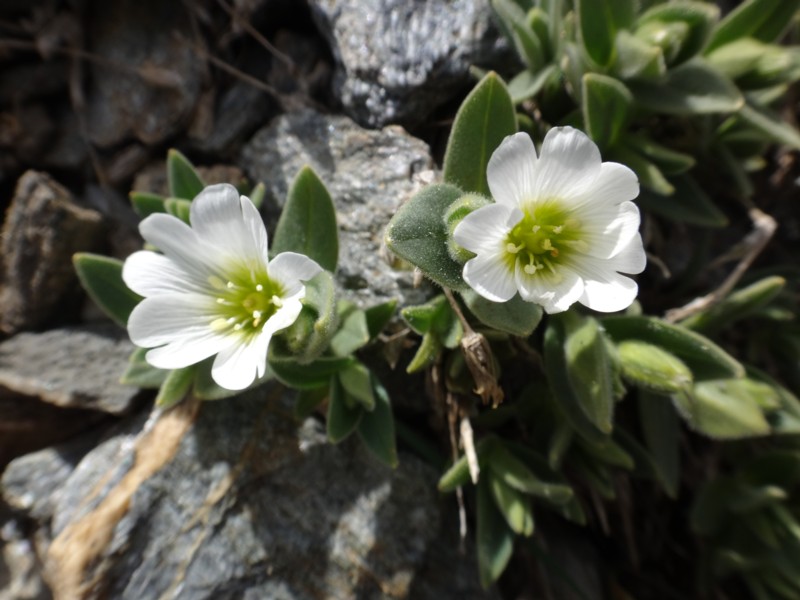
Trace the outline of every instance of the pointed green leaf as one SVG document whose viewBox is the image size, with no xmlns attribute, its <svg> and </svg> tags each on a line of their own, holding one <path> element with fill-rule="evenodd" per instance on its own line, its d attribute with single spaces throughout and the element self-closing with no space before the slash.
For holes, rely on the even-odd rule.
<svg viewBox="0 0 800 600">
<path fill-rule="evenodd" d="M 190 213 L 191 201 L 178 198 L 167 198 L 164 202 L 164 207 L 166 212 L 178 218 L 189 225 L 190 222 Z"/>
<path fill-rule="evenodd" d="M 368 343 L 370 339 L 370 335 L 365 312 L 357 308 L 353 307 L 353 309 L 340 316 L 341 320 L 341 325 L 330 341 L 330 347 L 334 354 L 338 356 L 346 356 L 351 354 Z"/>
<path fill-rule="evenodd" d="M 692 373 L 685 363 L 672 354 L 657 346 L 637 340 L 627 340 L 618 344 L 617 350 L 623 376 L 636 385 L 644 389 L 656 392 L 669 393 L 684 391 L 690 389 L 693 379 Z"/>
<path fill-rule="evenodd" d="M 759 309 L 771 302 L 784 288 L 786 281 L 783 277 L 771 276 L 735 291 L 722 301 L 713 306 L 682 321 L 681 325 L 688 328 L 708 335 L 718 332 L 739 320 L 753 314 Z"/>
<path fill-rule="evenodd" d="M 676 412 L 669 398 L 659 395 L 643 391 L 638 394 L 639 421 L 645 444 L 651 455 L 655 464 L 658 478 L 667 494 L 672 498 L 676 498 L 680 480 L 680 433 L 679 424 Z"/>
<path fill-rule="evenodd" d="M 439 354 L 442 350 L 442 345 L 438 337 L 432 333 L 427 333 L 423 335 L 422 340 L 414 356 L 406 369 L 408 374 L 419 372 L 434 363 Z"/>
<path fill-rule="evenodd" d="M 146 389 L 155 388 L 159 388 L 167 377 L 171 371 L 154 367 L 145 361 L 145 356 L 148 351 L 146 348 L 136 348 L 130 356 L 128 365 L 120 381 L 122 384 L 135 386 Z"/>
<path fill-rule="evenodd" d="M 310 363 L 302 364 L 289 352 L 284 341 L 278 338 L 273 338 L 269 345 L 268 364 L 278 379 L 286 385 L 298 389 L 310 389 L 326 385 L 333 374 L 337 373 L 351 364 L 355 360 L 351 357 L 336 357 L 322 356 Z"/>
<path fill-rule="evenodd" d="M 135 293 L 126 286 L 122 279 L 123 263 L 117 259 L 89 253 L 76 253 L 73 257 L 73 261 L 79 280 L 93 301 L 112 319 L 122 327 L 126 327 L 128 318 L 134 307 L 141 301 L 142 297 Z"/>
<path fill-rule="evenodd" d="M 500 19 L 518 54 L 530 71 L 536 72 L 544 65 L 545 59 L 544 49 L 540 39 L 528 24 L 525 11 L 513 0 L 491 0 L 491 6 Z"/>
<path fill-rule="evenodd" d="M 506 523 L 502 515 L 495 505 L 489 483 L 485 478 L 481 478 L 477 488 L 477 526 L 476 539 L 479 573 L 482 586 L 486 588 L 499 578 L 510 560 L 513 549 L 513 533 Z"/>
<path fill-rule="evenodd" d="M 291 186 L 274 234 L 270 252 L 273 256 L 283 252 L 296 252 L 309 257 L 325 269 L 331 272 L 335 271 L 338 259 L 338 233 L 335 209 L 330 195 L 324 184 L 309 166 L 305 166 L 298 173 Z"/>
<path fill-rule="evenodd" d="M 617 31 L 628 27 L 632 24 L 636 8 L 634 0 L 576 0 L 579 34 L 586 54 L 600 67 L 606 67 L 611 65 L 615 57 L 615 49 L 614 44 Z"/>
<path fill-rule="evenodd" d="M 353 399 L 367 411 L 373 411 L 376 405 L 376 401 L 373 392 L 372 375 L 368 368 L 360 362 L 355 361 L 346 368 L 338 373 L 339 381 L 349 397 Z"/>
<path fill-rule="evenodd" d="M 398 465 L 398 459 L 396 447 L 394 420 L 388 393 L 381 383 L 373 375 L 372 379 L 375 408 L 370 412 L 364 412 L 358 427 L 359 436 L 369 450 L 387 466 L 394 468 Z"/>
<path fill-rule="evenodd" d="M 347 393 L 340 382 L 338 376 L 334 375 L 330 380 L 330 391 L 327 416 L 327 431 L 328 439 L 333 443 L 338 443 L 345 439 L 355 431 L 365 412 L 362 407 L 354 402 L 348 401 Z"/>
<path fill-rule="evenodd" d="M 264 200 L 266 191 L 266 188 L 263 182 L 259 182 L 251 191 L 249 197 L 250 200 L 256 208 L 260 210 Z"/>
<path fill-rule="evenodd" d="M 706 193 L 690 175 L 686 174 L 673 177 L 669 180 L 674 189 L 673 193 L 666 197 L 643 188 L 636 202 L 645 209 L 674 221 L 705 227 L 716 228 L 728 226 L 728 220 L 724 213 L 717 207 Z"/>
<path fill-rule="evenodd" d="M 307 418 L 320 406 L 329 398 L 329 387 L 320 387 L 308 390 L 301 390 L 298 392 L 294 407 L 294 415 L 297 420 L 301 421 Z"/>
<path fill-rule="evenodd" d="M 548 322 L 544 338 L 544 365 L 547 378 L 555 399 L 554 405 L 559 412 L 563 414 L 577 433 L 591 443 L 596 444 L 601 444 L 605 442 L 607 437 L 588 417 L 571 383 L 571 375 L 567 368 L 567 363 L 565 351 L 565 334 L 563 326 L 558 320 L 554 319 Z"/>
<path fill-rule="evenodd" d="M 625 30 L 621 30 L 617 34 L 615 42 L 617 55 L 617 59 L 613 67 L 613 73 L 624 80 L 633 79 L 656 81 L 662 78 L 667 70 L 663 53 L 660 47 L 649 44 Z"/>
<path fill-rule="evenodd" d="M 466 192 L 475 192 L 488 196 L 489 190 L 486 178 L 486 168 L 492 154 L 506 136 L 517 132 L 516 115 L 512 101 L 505 83 L 496 73 L 491 72 L 485 76 L 465 99 L 456 115 L 449 138 L 444 159 L 443 174 L 444 181 L 460 188 Z"/>
<path fill-rule="evenodd" d="M 748 73 L 756 68 L 763 55 L 770 48 L 765 44 L 749 37 L 739 39 L 720 47 L 709 53 L 705 57 L 709 64 L 731 79 L 736 79 Z"/>
<path fill-rule="evenodd" d="M 745 0 L 734 10 L 729 13 L 717 26 L 705 52 L 710 52 L 719 47 L 744 37 L 751 37 L 766 43 L 777 41 L 791 23 L 800 6 L 800 0 Z"/>
<path fill-rule="evenodd" d="M 673 325 L 654 317 L 634 316 L 612 316 L 602 319 L 602 326 L 615 342 L 634 339 L 652 343 L 675 355 L 687 364 L 696 378 L 743 377 L 745 373 L 741 364 L 716 344 L 707 338 L 678 325 Z"/>
<path fill-rule="evenodd" d="M 648 10 L 640 16 L 637 22 L 637 27 L 642 27 L 648 24 L 655 23 L 668 25 L 674 23 L 687 25 L 687 31 L 676 51 L 674 59 L 669 64 L 679 64 L 698 54 L 705 46 L 710 36 L 713 27 L 719 17 L 719 8 L 715 5 L 701 2 L 682 0 L 660 3 Z"/>
<path fill-rule="evenodd" d="M 497 507 L 508 525 L 515 533 L 526 536 L 532 535 L 534 528 L 534 519 L 529 498 L 517 490 L 507 484 L 492 471 L 488 475 L 490 491 Z"/>
<path fill-rule="evenodd" d="M 602 149 L 610 147 L 614 145 L 627 126 L 633 101 L 633 97 L 625 85 L 615 78 L 595 73 L 586 73 L 583 77 L 582 110 L 587 133 L 598 145 Z"/>
<path fill-rule="evenodd" d="M 195 370 L 195 365 L 180 369 L 170 371 L 160 388 L 155 401 L 156 406 L 163 409 L 167 409 L 175 405 L 184 399 L 188 393 L 194 380 Z"/>
<path fill-rule="evenodd" d="M 638 177 L 642 185 L 642 193 L 646 192 L 650 190 L 659 196 L 670 196 L 674 194 L 675 190 L 674 186 L 664 175 L 657 165 L 634 149 L 629 146 L 630 140 L 625 138 L 624 142 L 611 150 L 610 157 L 616 161 L 626 165 L 632 169 Z"/>
<path fill-rule="evenodd" d="M 556 65 L 550 64 L 534 73 L 528 70 L 522 71 L 512 78 L 508 84 L 508 91 L 511 97 L 512 101 L 515 105 L 533 97 L 540 92 L 551 77 L 557 76 L 558 72 Z"/>
<path fill-rule="evenodd" d="M 625 145 L 633 149 L 643 156 L 653 161 L 661 172 L 667 175 L 678 175 L 690 170 L 696 165 L 696 161 L 694 157 L 688 154 L 671 149 L 656 142 L 643 133 L 626 133 L 625 138 Z"/>
<path fill-rule="evenodd" d="M 754 129 L 766 136 L 769 140 L 786 145 L 794 149 L 800 149 L 800 134 L 794 126 L 780 117 L 780 115 L 768 109 L 760 107 L 748 102 L 741 109 L 736 116 Z"/>
<path fill-rule="evenodd" d="M 142 218 L 153 214 L 166 212 L 165 203 L 166 198 L 160 195 L 152 193 L 136 191 L 131 191 L 129 197 L 134 211 Z"/>
<path fill-rule="evenodd" d="M 192 164 L 182 153 L 175 149 L 168 150 L 167 165 L 167 172 L 169 193 L 170 197 L 188 200 L 192 200 L 204 189 L 205 185 Z"/>
<path fill-rule="evenodd" d="M 751 394 L 751 387 L 742 379 L 727 379 L 698 382 L 691 393 L 674 395 L 673 400 L 680 413 L 690 426 L 697 431 L 715 439 L 735 439 L 767 435 L 770 431 L 770 427 L 764 416 L 757 400 Z"/>
<path fill-rule="evenodd" d="M 487 453 L 486 463 L 493 474 L 505 484 L 518 491 L 545 499 L 556 505 L 563 504 L 571 500 L 574 494 L 571 488 L 567 485 L 544 482 L 527 467 L 525 463 L 500 444 L 495 444 Z"/>
<path fill-rule="evenodd" d="M 461 276 L 463 266 L 452 259 L 448 250 L 449 233 L 443 218 L 448 208 L 464 194 L 459 188 L 445 184 L 427 186 L 400 208 L 388 224 L 385 235 L 385 241 L 391 251 L 420 269 L 426 276 L 439 285 L 456 290 L 462 290 L 468 288 Z"/>
<path fill-rule="evenodd" d="M 659 84 L 640 81 L 628 83 L 639 107 L 652 112 L 673 115 L 692 115 L 736 112 L 743 106 L 744 100 L 740 92 L 732 82 L 702 59 L 695 58 L 669 71 L 663 83 Z"/>
<path fill-rule="evenodd" d="M 602 332 L 596 319 L 590 317 L 580 318 L 571 313 L 566 313 L 558 317 L 564 320 L 566 331 L 564 350 L 566 361 L 566 367 L 571 387 L 583 412 L 596 428 L 605 433 L 611 433 L 613 426 L 613 411 L 615 403 L 611 378 L 611 366 Z"/>
<path fill-rule="evenodd" d="M 504 303 L 500 303 L 489 301 L 470 289 L 461 293 L 463 299 L 468 308 L 483 324 L 503 332 L 523 337 L 531 335 L 541 320 L 543 312 L 540 306 L 523 300 L 519 295 L 515 295 L 512 299 Z"/>
<path fill-rule="evenodd" d="M 378 304 L 368 308 L 364 311 L 366 320 L 369 338 L 371 340 L 375 339 L 387 325 L 394 315 L 397 307 L 397 300 L 392 300 Z"/>
<path fill-rule="evenodd" d="M 442 492 L 450 492 L 471 482 L 471 477 L 469 469 L 468 460 L 466 455 L 462 455 L 441 477 L 438 483 L 438 490 Z"/>
</svg>

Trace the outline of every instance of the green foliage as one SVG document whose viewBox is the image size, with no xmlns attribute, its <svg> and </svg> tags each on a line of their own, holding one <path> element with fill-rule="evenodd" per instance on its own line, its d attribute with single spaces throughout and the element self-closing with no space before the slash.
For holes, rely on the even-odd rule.
<svg viewBox="0 0 800 600">
<path fill-rule="evenodd" d="M 134 307 L 142 298 L 129 289 L 122 280 L 123 263 L 116 259 L 89 253 L 78 253 L 73 256 L 73 263 L 82 285 L 94 302 L 113 320 L 118 324 L 125 327 L 129 316 Z"/>
<path fill-rule="evenodd" d="M 205 185 L 191 162 L 181 153 L 175 149 L 170 149 L 168 153 L 167 162 L 167 172 L 169 193 L 170 197 L 191 201 L 202 191 Z"/>
<path fill-rule="evenodd" d="M 287 199 L 277 225 L 270 249 L 272 256 L 288 251 L 304 254 L 315 261 L 326 270 L 334 273 L 338 259 L 338 240 L 335 210 L 331 197 L 323 183 L 310 167 L 306 166 L 301 169 L 295 178 L 289 190 Z"/>
</svg>

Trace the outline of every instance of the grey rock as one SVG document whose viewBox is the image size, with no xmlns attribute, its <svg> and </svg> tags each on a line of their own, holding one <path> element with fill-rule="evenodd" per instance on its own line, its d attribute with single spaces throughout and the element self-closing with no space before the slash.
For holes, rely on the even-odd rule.
<svg viewBox="0 0 800 600">
<path fill-rule="evenodd" d="M 493 598 L 479 590 L 474 561 L 469 559 L 456 588 L 450 578 L 431 577 L 431 582 L 420 581 L 421 573 L 428 575 L 429 552 L 447 554 L 453 563 L 459 560 L 453 546 L 436 544 L 442 519 L 435 486 L 436 474 L 412 456 L 404 455 L 395 471 L 381 465 L 355 440 L 336 446 L 328 445 L 321 424 L 307 419 L 300 427 L 291 416 L 288 394 L 271 384 L 237 398 L 199 405 L 191 401 L 108 440 L 89 453 L 46 503 L 31 504 L 41 522 L 50 509 L 53 540 L 40 546 L 56 599 L 107 598 L 144 600 L 167 597 L 181 599 L 285 598 L 293 600 L 316 598 Z M 21 483 L 13 474 L 22 473 L 26 460 L 12 462 L 3 483 L 18 497 Z"/>
<path fill-rule="evenodd" d="M 378 127 L 391 123 L 409 126 L 422 122 L 432 111 L 470 83 L 469 67 L 474 64 L 486 68 L 506 64 L 511 56 L 505 43 L 491 21 L 489 3 L 484 0 L 462 0 L 458 2 L 447 0 L 311 0 L 312 14 L 322 35 L 328 40 L 337 64 L 333 83 L 335 95 L 340 98 L 348 114 L 364 126 Z"/>
<path fill-rule="evenodd" d="M 383 233 L 386 225 L 399 206 L 419 189 L 423 178 L 432 174 L 433 165 L 428 146 L 398 127 L 390 126 L 378 131 L 363 129 L 346 117 L 324 115 L 311 111 L 281 115 L 258 132 L 243 149 L 241 162 L 253 182 L 264 181 L 273 210 L 268 212 L 268 228 L 272 230 L 277 219 L 276 206 L 283 206 L 290 184 L 302 166 L 310 165 L 321 178 L 330 192 L 336 208 L 339 228 L 339 263 L 336 277 L 344 297 L 364 306 L 396 298 L 404 305 L 424 302 L 426 291 L 415 288 L 411 271 L 399 271 L 390 266 L 383 245 Z"/>
<path fill-rule="evenodd" d="M 77 286 L 77 280 L 72 263 L 73 253 L 93 249 L 102 236 L 102 217 L 98 212 L 77 205 L 68 191 L 44 173 L 28 170 L 19 180 L 0 235 L 0 332 L 11 334 L 21 330 L 37 327 L 47 321 Z"/>
<path fill-rule="evenodd" d="M 0 387 L 17 395 L 31 397 L 59 407 L 86 409 L 113 414 L 120 414 L 130 410 L 139 392 L 138 388 L 119 384 L 119 377 L 125 370 L 134 347 L 123 330 L 111 325 L 95 325 L 72 328 L 55 329 L 40 333 L 20 333 L 0 344 Z"/>
<path fill-rule="evenodd" d="M 41 570 L 38 558 L 34 547 L 30 540 L 25 537 L 18 522 L 12 519 L 4 522 L 0 518 L 0 600 L 48 600 L 51 595 L 41 576 Z"/>
<path fill-rule="evenodd" d="M 133 136 L 146 145 L 157 144 L 180 132 L 190 119 L 206 74 L 206 65 L 192 45 L 200 42 L 191 41 L 189 7 L 181 3 L 133 0 L 123 0 L 118 2 L 92 2 L 90 23 L 86 36 L 93 54 L 103 57 L 104 62 L 90 66 L 91 78 L 84 111 L 87 130 L 93 143 L 102 147 L 110 147 Z M 176 32 L 188 32 L 180 36 Z"/>
</svg>

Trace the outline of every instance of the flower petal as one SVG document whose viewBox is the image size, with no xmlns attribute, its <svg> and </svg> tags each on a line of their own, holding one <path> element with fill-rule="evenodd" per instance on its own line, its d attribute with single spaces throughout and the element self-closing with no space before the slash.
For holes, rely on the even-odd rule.
<svg viewBox="0 0 800 600">
<path fill-rule="evenodd" d="M 300 282 L 311 279 L 323 270 L 316 262 L 304 255 L 292 252 L 284 252 L 279 254 L 268 263 L 268 273 L 270 278 L 278 282 L 283 286 L 285 296 L 294 296 L 302 286 Z"/>
<path fill-rule="evenodd" d="M 159 294 L 180 293 L 203 293 L 208 287 L 208 282 L 198 277 L 197 272 L 188 272 L 171 259 L 159 253 L 143 250 L 132 253 L 126 260 L 123 267 L 122 276 L 123 280 L 128 287 L 136 293 L 146 297 Z"/>
<path fill-rule="evenodd" d="M 555 314 L 565 311 L 580 298 L 583 291 L 583 282 L 578 273 L 568 268 L 561 266 L 557 267 L 557 274 L 546 271 L 540 271 L 533 275 L 526 274 L 522 261 L 517 261 L 515 272 L 515 280 L 521 296 L 526 301 L 540 304 L 548 314 Z"/>
<path fill-rule="evenodd" d="M 214 319 L 216 305 L 213 298 L 196 294 L 173 293 L 146 298 L 135 307 L 128 320 L 128 332 L 134 344 L 144 347 L 153 347 L 165 344 L 177 339 L 201 337 L 211 330 L 211 323 Z"/>
<path fill-rule="evenodd" d="M 588 245 L 589 249 L 588 254 L 600 258 L 609 258 L 615 256 L 633 240 L 638 234 L 641 221 L 639 209 L 633 202 L 626 201 L 616 206 L 603 205 L 587 206 L 581 211 L 575 211 L 571 214 L 576 215 L 581 224 L 582 241 Z"/>
<path fill-rule="evenodd" d="M 465 263 L 463 271 L 463 277 L 467 284 L 483 297 L 495 302 L 505 302 L 509 300 L 516 294 L 517 290 L 514 280 L 513 273 L 505 262 L 503 253 L 483 253 Z"/>
<path fill-rule="evenodd" d="M 530 137 L 525 133 L 518 133 L 505 138 L 491 156 L 487 166 L 487 182 L 492 195 L 497 203 L 512 207 L 518 207 L 526 200 L 532 198 L 534 187 L 535 166 L 537 162 L 536 150 Z"/>
<path fill-rule="evenodd" d="M 605 278 L 585 281 L 584 290 L 579 302 L 591 309 L 601 312 L 614 312 L 626 309 L 634 300 L 638 292 L 638 285 L 632 278 L 614 273 Z"/>
<path fill-rule="evenodd" d="M 546 134 L 536 168 L 534 187 L 531 199 L 542 201 L 556 198 L 566 201 L 576 198 L 584 198 L 599 173 L 602 161 L 598 148 L 585 133 L 571 127 L 558 127 L 552 129 Z"/>
<path fill-rule="evenodd" d="M 217 265 L 219 257 L 214 253 L 214 248 L 200 241 L 196 233 L 185 223 L 176 217 L 162 213 L 148 215 L 140 224 L 138 229 L 145 240 L 159 249 L 179 267 L 195 278 L 205 280 L 208 276 L 213 265 Z"/>
<path fill-rule="evenodd" d="M 257 336 L 247 342 L 233 345 L 221 351 L 215 359 L 212 365 L 211 374 L 215 382 L 222 387 L 229 390 L 242 390 L 252 384 L 261 368 L 263 373 L 262 361 L 266 361 L 266 352 L 262 352 L 263 343 L 258 343 L 261 336 Z"/>
<path fill-rule="evenodd" d="M 642 241 L 641 235 L 637 233 L 629 242 L 629 243 L 610 259 L 607 261 L 609 268 L 620 273 L 635 274 L 641 273 L 645 269 L 647 260 Z"/>
<path fill-rule="evenodd" d="M 275 313 L 263 326 L 262 333 L 267 333 L 270 335 L 292 325 L 297 319 L 302 309 L 302 304 L 301 300 L 305 294 L 304 285 L 300 292 L 289 298 L 284 298 L 282 306 Z"/>
<path fill-rule="evenodd" d="M 467 215 L 458 223 L 453 232 L 453 236 L 456 242 L 467 250 L 477 253 L 488 252 L 497 252 L 499 248 L 504 248 L 506 243 L 506 237 L 513 227 L 522 219 L 523 215 L 519 209 L 495 203 L 480 208 Z"/>
<path fill-rule="evenodd" d="M 240 201 L 242 216 L 245 225 L 249 231 L 256 250 L 263 259 L 266 265 L 268 253 L 268 238 L 266 229 L 260 213 L 251 200 L 245 196 L 241 196 Z"/>
</svg>

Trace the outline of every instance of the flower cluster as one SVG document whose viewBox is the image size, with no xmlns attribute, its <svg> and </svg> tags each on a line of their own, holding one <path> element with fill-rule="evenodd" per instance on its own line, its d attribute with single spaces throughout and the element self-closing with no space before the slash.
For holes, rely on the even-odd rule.
<svg viewBox="0 0 800 600">
<path fill-rule="evenodd" d="M 465 217 L 453 232 L 455 242 L 477 255 L 466 262 L 463 271 L 464 280 L 479 294 L 492 301 L 506 302 L 518 292 L 524 300 L 540 304 L 548 314 L 564 311 L 577 301 L 594 310 L 609 312 L 621 310 L 629 306 L 637 295 L 637 283 L 620 273 L 635 274 L 644 271 L 646 259 L 639 230 L 640 218 L 638 209 L 632 201 L 639 193 L 637 176 L 623 164 L 602 161 L 597 146 L 581 131 L 568 127 L 550 129 L 546 136 L 539 157 L 529 136 L 523 132 L 507 137 L 492 155 L 487 167 L 487 181 L 495 203 L 479 208 Z"/>
<path fill-rule="evenodd" d="M 145 250 L 134 253 L 125 261 L 122 277 L 127 286 L 145 298 L 133 309 L 128 322 L 129 335 L 135 344 L 150 349 L 145 359 L 156 368 L 171 369 L 187 367 L 215 355 L 211 373 L 216 383 L 225 389 L 238 390 L 246 388 L 266 371 L 267 351 L 272 335 L 294 323 L 300 313 L 306 289 L 304 283 L 323 270 L 316 262 L 301 254 L 284 252 L 269 260 L 267 233 L 257 208 L 230 184 L 208 186 L 191 203 L 190 226 L 174 216 L 161 213 L 148 216 L 140 225 L 140 232 L 147 242 L 159 249 L 161 253 Z"/>
</svg>

